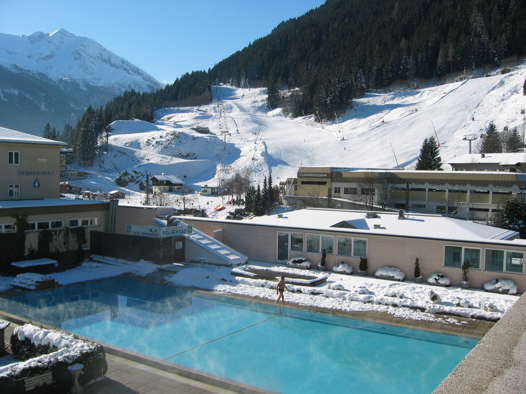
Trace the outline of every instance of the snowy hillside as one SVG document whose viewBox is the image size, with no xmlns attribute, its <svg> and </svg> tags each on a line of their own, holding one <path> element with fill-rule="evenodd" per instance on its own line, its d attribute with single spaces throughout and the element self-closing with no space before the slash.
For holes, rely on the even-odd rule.
<svg viewBox="0 0 526 394">
<path fill-rule="evenodd" d="M 296 176 L 298 167 L 312 165 L 392 168 L 396 166 L 394 151 L 400 167 L 414 167 L 423 139 L 435 135 L 433 124 L 440 141 L 443 162 L 467 151 L 469 146 L 462 139 L 467 134 L 479 134 L 493 120 L 499 128 L 520 126 L 522 132 L 523 117 L 520 110 L 526 106 L 522 88 L 526 73 L 526 63 L 505 74 L 496 71 L 494 75 L 420 89 L 391 92 L 370 92 L 360 99 L 354 101 L 354 107 L 333 124 L 318 124 L 310 117 L 292 119 L 282 115 L 281 110 L 267 111 L 265 89 L 243 89 L 227 86 L 213 86 L 214 103 L 206 106 L 182 108 L 165 108 L 156 112 L 156 123 L 137 121 L 117 121 L 112 124 L 114 130 L 110 139 L 110 150 L 93 170 L 93 176 L 79 183 L 85 188 L 106 190 L 115 187 L 112 181 L 123 170 L 186 176 L 187 182 L 195 187 L 216 181 L 221 176 L 226 178 L 237 172 L 246 172 L 258 183 L 271 171 L 275 182 Z M 201 134 L 191 128 L 207 126 L 212 134 Z M 221 132 L 228 130 L 225 143 Z"/>
<path fill-rule="evenodd" d="M 64 80 L 73 80 L 97 86 L 113 87 L 122 91 L 132 89 L 140 91 L 150 91 L 161 87 L 161 84 L 152 77 L 137 67 L 111 52 L 92 39 L 77 36 L 63 29 L 59 29 L 49 34 L 37 32 L 27 36 L 0 34 L 0 65 L 15 71 L 19 69 L 43 74 L 55 81 Z"/>
</svg>

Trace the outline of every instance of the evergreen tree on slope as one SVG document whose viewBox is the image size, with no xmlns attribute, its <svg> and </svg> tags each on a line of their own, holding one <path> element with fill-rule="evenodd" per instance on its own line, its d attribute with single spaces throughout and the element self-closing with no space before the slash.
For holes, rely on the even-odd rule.
<svg viewBox="0 0 526 394">
<path fill-rule="evenodd" d="M 416 168 L 418 170 L 441 170 L 442 161 L 441 160 L 439 149 L 436 139 L 434 137 L 430 137 L 425 139 L 422 146 L 418 160 Z"/>
</svg>

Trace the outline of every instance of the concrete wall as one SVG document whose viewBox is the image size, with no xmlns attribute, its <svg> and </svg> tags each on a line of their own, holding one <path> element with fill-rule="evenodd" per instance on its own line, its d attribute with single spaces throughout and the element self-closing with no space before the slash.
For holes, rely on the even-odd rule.
<svg viewBox="0 0 526 394">
<path fill-rule="evenodd" d="M 0 143 L 0 169 L 1 173 L 0 180 L 0 200 L 9 200 L 8 185 L 12 184 L 16 184 L 20 185 L 20 195 L 18 199 L 28 199 L 59 198 L 60 158 L 60 146 L 56 145 L 50 145 L 22 143 Z M 19 152 L 19 165 L 10 165 L 8 162 L 8 151 Z"/>
<path fill-rule="evenodd" d="M 526 246 L 504 247 L 498 244 L 489 244 L 436 240 L 394 236 L 376 235 L 365 235 L 360 233 L 329 231 L 312 231 L 300 229 L 272 227 L 237 223 L 225 223 L 203 220 L 189 219 L 184 221 L 213 237 L 214 229 L 223 228 L 223 242 L 229 246 L 248 256 L 250 260 L 260 260 L 270 262 L 277 262 L 277 232 L 297 232 L 338 237 L 347 237 L 363 239 L 367 239 L 367 253 L 369 272 L 373 273 L 377 268 L 387 265 L 395 266 L 401 269 L 410 280 L 414 279 L 414 264 L 418 257 L 421 273 L 426 278 L 434 272 L 442 272 L 448 276 L 454 284 L 458 285 L 462 279 L 462 272 L 460 268 L 444 267 L 444 246 L 457 246 L 481 249 L 481 267 L 484 267 L 484 261 L 485 249 L 515 250 L 526 254 Z M 520 291 L 526 291 L 526 274 L 518 273 L 489 272 L 472 268 L 469 272 L 469 279 L 471 287 L 480 288 L 484 282 L 497 278 L 503 278 L 512 279 L 517 285 Z M 326 260 L 328 268 L 343 262 L 351 264 L 354 270 L 358 269 L 360 258 L 333 255 L 328 255 Z M 289 257 L 298 256 L 304 256 L 316 264 L 321 261 L 321 253 L 291 252 Z M 303 244 L 306 251 L 306 237 Z M 335 254 L 337 245 L 334 245 Z"/>
</svg>

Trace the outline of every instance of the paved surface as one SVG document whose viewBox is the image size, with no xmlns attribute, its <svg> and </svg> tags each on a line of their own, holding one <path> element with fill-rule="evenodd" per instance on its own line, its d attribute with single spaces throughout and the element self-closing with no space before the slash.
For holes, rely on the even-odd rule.
<svg viewBox="0 0 526 394">
<path fill-rule="evenodd" d="M 155 393 L 175 393 L 186 394 L 209 393 L 234 393 L 230 391 L 204 383 L 193 380 L 171 373 L 167 372 L 112 355 L 106 354 L 108 365 L 107 379 L 96 383 L 90 386 L 85 392 L 87 394 L 125 394 L 142 393 L 146 394 Z"/>
<path fill-rule="evenodd" d="M 526 293 L 525 293 L 494 327 L 485 335 L 479 343 L 434 392 L 438 394 L 449 393 L 477 394 L 481 393 L 502 394 L 511 394 L 526 393 Z"/>
</svg>

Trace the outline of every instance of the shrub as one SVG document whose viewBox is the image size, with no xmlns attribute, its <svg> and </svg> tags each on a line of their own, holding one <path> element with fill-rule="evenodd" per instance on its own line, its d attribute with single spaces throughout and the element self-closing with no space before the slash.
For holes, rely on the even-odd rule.
<svg viewBox="0 0 526 394">
<path fill-rule="evenodd" d="M 421 277 L 421 273 L 419 263 L 419 258 L 416 258 L 415 262 L 414 273 L 414 277 L 417 278 Z"/>
<path fill-rule="evenodd" d="M 367 272 L 368 270 L 368 262 L 367 258 L 360 258 L 359 269 L 363 272 Z"/>
</svg>

